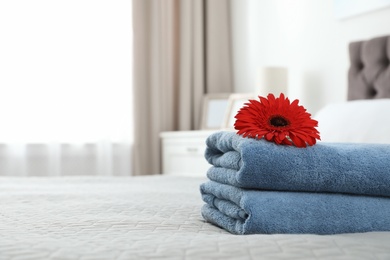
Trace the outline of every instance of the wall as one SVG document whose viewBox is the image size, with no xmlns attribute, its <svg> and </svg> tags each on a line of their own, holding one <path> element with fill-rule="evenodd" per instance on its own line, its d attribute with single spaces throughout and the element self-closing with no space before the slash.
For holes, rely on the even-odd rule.
<svg viewBox="0 0 390 260">
<path fill-rule="evenodd" d="M 235 91 L 240 93 L 253 92 L 256 84 L 256 68 L 263 66 L 286 66 L 289 70 L 289 87 L 288 96 L 292 99 L 298 98 L 305 107 L 313 114 L 326 104 L 346 101 L 347 90 L 348 50 L 348 43 L 352 41 L 390 34 L 390 8 L 386 8 L 341 20 L 334 17 L 333 0 L 232 0 L 233 42 L 235 65 L 234 73 Z"/>
</svg>

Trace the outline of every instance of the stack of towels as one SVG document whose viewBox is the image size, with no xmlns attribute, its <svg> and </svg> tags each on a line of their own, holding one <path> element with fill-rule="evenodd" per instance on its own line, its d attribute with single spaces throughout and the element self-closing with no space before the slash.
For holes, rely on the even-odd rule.
<svg viewBox="0 0 390 260">
<path fill-rule="evenodd" d="M 242 137 L 232 132 L 218 132 L 208 137 L 205 157 L 212 166 L 207 173 L 209 181 L 201 185 L 201 194 L 205 204 L 202 209 L 204 219 L 235 234 L 309 233 L 314 234 L 329 234 L 380 231 L 390 231 L 390 145 L 374 144 L 320 143 L 307 148 L 279 145 L 263 140 Z"/>
</svg>

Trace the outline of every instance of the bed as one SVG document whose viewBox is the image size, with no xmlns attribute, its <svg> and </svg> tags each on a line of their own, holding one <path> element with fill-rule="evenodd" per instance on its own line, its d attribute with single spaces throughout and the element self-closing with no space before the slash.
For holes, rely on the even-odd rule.
<svg viewBox="0 0 390 260">
<path fill-rule="evenodd" d="M 272 259 L 389 259 L 390 255 L 389 243 L 390 233 L 380 233 L 348 234 L 329 236 L 305 235 L 253 235 L 243 236 L 233 235 L 219 228 L 204 222 L 200 214 L 202 203 L 198 190 L 202 179 L 156 176 L 151 177 L 119 178 L 106 178 L 94 179 L 85 177 L 71 178 L 2 178 L 0 185 L 0 259 L 249 259 L 253 258 Z"/>
<path fill-rule="evenodd" d="M 205 222 L 199 212 L 203 203 L 200 197 L 199 185 L 207 179 L 166 176 L 147 176 L 143 177 L 106 177 L 96 178 L 86 177 L 20 178 L 4 177 L 0 178 L 0 259 L 190 259 L 390 259 L 390 232 L 377 232 L 331 235 L 285 235 L 281 234 L 267 235 L 233 235 L 224 230 Z M 378 49 L 383 57 L 389 57 L 390 41 L 388 37 L 381 37 L 365 42 L 350 43 L 351 67 L 349 74 L 349 100 L 364 99 L 363 101 L 352 101 L 340 106 L 327 108 L 318 115 L 325 120 L 322 128 L 327 134 L 326 139 L 334 137 L 330 131 L 339 131 L 333 123 L 326 124 L 327 119 L 335 110 L 340 118 L 347 113 L 366 106 L 366 101 L 372 107 L 377 107 L 376 103 L 372 98 L 390 98 L 390 92 L 385 93 L 383 89 L 390 90 L 389 73 L 382 68 L 378 70 L 369 69 L 372 56 L 376 57 Z M 366 74 L 375 73 L 374 81 L 380 77 L 388 77 L 379 84 L 367 81 Z M 365 140 L 357 131 L 349 141 Z M 357 102 L 363 103 L 351 108 Z M 375 141 L 380 142 L 379 136 Z"/>
</svg>

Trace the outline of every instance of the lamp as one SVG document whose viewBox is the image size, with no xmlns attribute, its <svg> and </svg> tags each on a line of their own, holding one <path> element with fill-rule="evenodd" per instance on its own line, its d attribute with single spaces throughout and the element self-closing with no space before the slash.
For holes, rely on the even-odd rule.
<svg viewBox="0 0 390 260">
<path fill-rule="evenodd" d="M 257 85 L 255 93 L 256 95 L 265 96 L 271 93 L 278 96 L 281 93 L 287 94 L 288 84 L 287 82 L 288 78 L 288 73 L 287 68 L 281 67 L 262 67 L 258 69 Z"/>
</svg>

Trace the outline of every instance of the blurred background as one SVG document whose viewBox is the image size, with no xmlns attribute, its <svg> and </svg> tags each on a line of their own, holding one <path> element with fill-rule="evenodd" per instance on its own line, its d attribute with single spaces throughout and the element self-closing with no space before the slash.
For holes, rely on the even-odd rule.
<svg viewBox="0 0 390 260">
<path fill-rule="evenodd" d="M 2 0 L 0 4 L 0 176 L 57 176 L 84 175 L 105 176 L 159 174 L 165 172 L 164 167 L 171 163 L 169 158 L 191 158 L 196 154 L 198 161 L 202 156 L 202 149 L 187 151 L 189 156 L 178 153 L 169 156 L 170 141 L 183 144 L 197 142 L 202 144 L 209 133 L 223 129 L 227 125 L 210 129 L 202 124 L 208 114 L 206 101 L 212 99 L 211 94 L 223 94 L 229 109 L 229 96 L 236 93 L 246 97 L 284 91 L 291 100 L 298 99 L 313 115 L 327 104 L 345 102 L 347 93 L 348 43 L 390 33 L 390 1 L 306 0 L 70 0 L 16 0 L 12 1 Z M 277 72 L 270 73 L 268 68 L 279 68 Z M 271 85 L 282 78 L 281 86 Z"/>
</svg>

